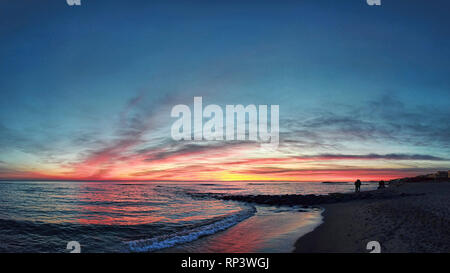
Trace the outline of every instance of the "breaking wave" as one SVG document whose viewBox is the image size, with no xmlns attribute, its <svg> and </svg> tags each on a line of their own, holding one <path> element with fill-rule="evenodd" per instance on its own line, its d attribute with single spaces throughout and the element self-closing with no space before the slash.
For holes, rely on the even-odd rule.
<svg viewBox="0 0 450 273">
<path fill-rule="evenodd" d="M 151 252 L 167 248 L 186 243 L 194 241 L 205 236 L 214 234 L 220 231 L 223 231 L 252 216 L 256 213 L 256 209 L 254 206 L 250 206 L 234 214 L 228 215 L 214 222 L 171 234 L 159 236 L 148 239 L 136 240 L 127 242 L 128 247 L 131 252 Z"/>
</svg>

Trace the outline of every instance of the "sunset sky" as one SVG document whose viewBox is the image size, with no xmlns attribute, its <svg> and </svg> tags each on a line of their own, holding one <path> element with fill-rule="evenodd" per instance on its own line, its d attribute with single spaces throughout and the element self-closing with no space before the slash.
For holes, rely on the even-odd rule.
<svg viewBox="0 0 450 273">
<path fill-rule="evenodd" d="M 334 0 L 284 1 L 150 1 L 82 0 L 82 6 L 68 6 L 65 0 L 0 1 L 0 179 L 133 180 L 226 180 L 338 181 L 390 179 L 450 169 L 450 7 L 449 1 L 383 1 L 380 7 L 368 6 L 364 0 L 338 1 Z M 193 105 L 193 96 L 203 96 L 203 104 L 280 105 L 280 144 L 277 150 L 261 148 L 260 144 L 247 141 L 188 142 L 171 140 L 170 127 L 175 120 L 169 116 L 172 106 L 179 104 Z"/>
</svg>

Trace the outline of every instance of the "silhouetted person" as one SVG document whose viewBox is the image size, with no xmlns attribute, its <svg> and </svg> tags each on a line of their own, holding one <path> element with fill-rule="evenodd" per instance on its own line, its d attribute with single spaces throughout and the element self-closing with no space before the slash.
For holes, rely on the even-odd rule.
<svg viewBox="0 0 450 273">
<path fill-rule="evenodd" d="M 380 182 L 379 180 L 379 184 L 378 189 L 384 189 L 385 187 L 385 183 L 382 179 Z"/>
<path fill-rule="evenodd" d="M 360 192 L 361 182 L 358 178 L 354 184 L 355 184 L 355 192 Z"/>
</svg>

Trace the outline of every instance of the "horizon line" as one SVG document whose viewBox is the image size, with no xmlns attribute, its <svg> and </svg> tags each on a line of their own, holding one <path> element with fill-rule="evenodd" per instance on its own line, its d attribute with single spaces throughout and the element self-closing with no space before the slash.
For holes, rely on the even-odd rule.
<svg viewBox="0 0 450 273">
<path fill-rule="evenodd" d="M 353 182 L 351 181 L 332 181 L 328 180 L 312 181 L 302 180 L 304 181 L 296 180 L 140 180 L 118 179 L 60 179 L 29 179 L 31 178 L 23 179 L 4 179 L 0 178 L 0 182 L 3 181 L 47 181 L 56 182 L 60 181 L 69 182 L 294 182 L 299 183 L 306 182 L 304 183 L 311 182 Z M 379 181 L 377 180 L 368 180 L 365 182 L 375 181 Z"/>
<path fill-rule="evenodd" d="M 328 182 L 354 182 L 347 180 L 343 181 L 343 180 L 339 181 L 325 180 L 310 181 L 306 180 L 271 180 L 140 180 L 118 179 L 96 179 L 98 180 L 92 179 L 29 179 L 31 178 L 23 179 L 4 179 L 0 178 L 0 182 L 7 181 L 33 181 L 40 182 L 44 181 L 55 182 L 61 181 L 59 182 L 287 182 L 302 183 L 315 182 L 319 183 Z M 384 179 L 376 180 L 363 180 L 358 178 L 354 178 L 360 180 L 363 182 L 378 182 Z M 385 180 L 388 181 L 398 179 L 407 178 L 409 177 L 400 177 L 402 178 L 389 179 Z"/>
</svg>

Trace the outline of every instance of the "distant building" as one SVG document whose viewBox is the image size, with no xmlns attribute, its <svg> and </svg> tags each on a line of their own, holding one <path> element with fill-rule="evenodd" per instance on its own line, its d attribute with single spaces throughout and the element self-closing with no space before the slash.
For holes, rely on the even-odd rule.
<svg viewBox="0 0 450 273">
<path fill-rule="evenodd" d="M 449 178 L 449 171 L 439 171 L 434 175 L 436 175 L 435 178 L 438 179 L 445 179 Z"/>
</svg>

